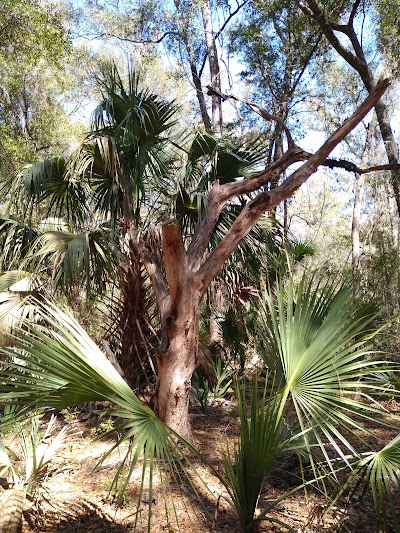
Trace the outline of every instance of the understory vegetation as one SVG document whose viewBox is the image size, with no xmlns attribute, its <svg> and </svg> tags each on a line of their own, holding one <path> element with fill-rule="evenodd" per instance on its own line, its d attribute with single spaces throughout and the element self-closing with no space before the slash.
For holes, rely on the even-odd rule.
<svg viewBox="0 0 400 533">
<path fill-rule="evenodd" d="M 399 2 L 286 0 L 134 2 L 8 0 L 0 8 L 0 520 L 0 532 L 49 530 L 43 504 L 56 504 L 55 477 L 67 469 L 59 460 L 77 434 L 75 427 L 85 427 L 84 447 L 97 449 L 94 462 L 88 460 L 86 478 L 104 470 L 101 495 L 117 509 L 130 507 L 130 522 L 124 531 L 187 530 L 186 516 L 198 512 L 196 530 L 223 531 L 357 531 L 350 509 L 368 522 L 369 531 L 400 532 L 399 346 L 400 342 L 400 179 L 398 117 Z M 315 499 L 314 510 L 298 519 L 285 515 L 285 503 L 302 493 L 304 506 Z M 291 483 L 276 493 L 271 487 L 283 470 Z M 215 407 L 231 432 L 223 432 L 211 414 Z M 119 525 L 107 517 L 102 530 Z M 159 522 L 161 499 L 166 521 Z M 37 517 L 36 527 L 26 517 Z"/>
</svg>

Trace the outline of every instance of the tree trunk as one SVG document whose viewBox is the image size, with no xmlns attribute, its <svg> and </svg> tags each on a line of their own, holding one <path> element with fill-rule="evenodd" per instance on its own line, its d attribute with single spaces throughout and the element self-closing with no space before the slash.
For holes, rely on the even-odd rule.
<svg viewBox="0 0 400 533">
<path fill-rule="evenodd" d="M 360 293 L 360 260 L 361 256 L 360 239 L 360 225 L 361 209 L 362 195 L 364 180 L 364 176 L 359 174 L 355 177 L 354 192 L 354 199 L 352 219 L 352 228 L 351 232 L 352 240 L 352 264 L 354 288 L 355 298 L 359 297 Z"/>
<path fill-rule="evenodd" d="M 202 120 L 206 130 L 211 132 L 211 122 L 208 113 L 204 93 L 202 88 L 201 81 L 197 67 L 195 53 L 188 34 L 187 28 L 187 24 L 182 13 L 180 3 L 178 0 L 174 0 L 175 7 L 177 11 L 178 20 L 179 24 L 181 37 L 186 49 L 188 57 L 192 79 L 196 91 L 196 95 L 199 105 Z"/>
<path fill-rule="evenodd" d="M 352 265 L 354 288 L 354 294 L 357 299 L 360 295 L 360 282 L 361 276 L 360 267 L 361 253 L 360 234 L 362 197 L 365 180 L 364 175 L 360 174 L 356 174 L 354 188 L 354 199 L 352 221 L 352 229 L 351 233 L 352 239 Z M 373 118 L 367 129 L 367 134 L 361 160 L 363 164 L 368 164 L 372 158 L 373 142 L 376 135 L 376 124 L 377 113 L 375 113 Z"/>
<path fill-rule="evenodd" d="M 149 288 L 146 284 L 146 277 L 139 259 L 134 253 L 130 253 L 130 262 L 126 272 L 122 273 L 120 282 L 121 304 L 117 325 L 119 331 L 120 345 L 117 351 L 117 359 L 124 373 L 125 379 L 132 389 L 142 389 L 154 380 L 156 375 L 155 368 L 155 355 L 152 347 L 157 341 L 152 330 L 150 312 L 151 306 Z"/>
<path fill-rule="evenodd" d="M 168 286 L 168 295 L 161 308 L 162 336 L 161 346 L 157 358 L 157 362 L 159 374 L 157 404 L 156 408 L 158 416 L 178 433 L 190 440 L 191 436 L 191 428 L 189 416 L 189 396 L 191 385 L 191 378 L 199 363 L 198 351 L 199 307 L 202 296 L 199 289 L 197 280 L 188 265 L 186 250 L 183 245 L 180 225 L 177 220 L 173 219 L 164 223 L 162 229 L 165 273 Z"/>
<path fill-rule="evenodd" d="M 189 415 L 189 397 L 191 386 L 191 378 L 198 365 L 198 311 L 190 302 L 191 298 L 187 298 L 178 316 L 167 325 L 167 340 L 168 345 L 165 350 L 161 350 L 158 359 L 159 380 L 158 384 L 157 413 L 160 419 L 166 423 L 181 435 L 191 441 L 191 427 Z"/>
<path fill-rule="evenodd" d="M 221 91 L 221 86 L 220 73 L 217 49 L 215 40 L 215 36 L 212 23 L 211 10 L 209 0 L 204 0 L 201 5 L 201 7 L 207 52 L 210 71 L 210 76 L 211 86 L 220 93 Z M 219 135 L 222 133 L 222 126 L 223 122 L 222 115 L 222 110 L 221 97 L 217 94 L 212 94 L 212 127 L 214 132 Z"/>
<path fill-rule="evenodd" d="M 309 16 L 315 20 L 326 37 L 329 42 L 338 53 L 359 75 L 367 91 L 370 95 L 376 84 L 374 76 L 367 62 L 362 45 L 358 38 L 354 28 L 354 19 L 361 2 L 354 2 L 351 10 L 351 14 L 347 24 L 342 25 L 338 25 L 327 20 L 320 8 L 316 0 L 307 0 L 308 7 L 298 0 L 296 0 L 297 5 Z M 397 145 L 390 122 L 388 109 L 385 103 L 380 100 L 375 104 L 375 109 L 378 120 L 381 136 L 383 141 L 389 164 L 399 164 L 399 153 Z M 400 215 L 400 172 L 395 169 L 391 171 L 391 183 L 399 217 Z M 335 31 L 345 34 L 351 42 L 352 50 L 343 46 L 342 42 L 336 37 Z"/>
</svg>

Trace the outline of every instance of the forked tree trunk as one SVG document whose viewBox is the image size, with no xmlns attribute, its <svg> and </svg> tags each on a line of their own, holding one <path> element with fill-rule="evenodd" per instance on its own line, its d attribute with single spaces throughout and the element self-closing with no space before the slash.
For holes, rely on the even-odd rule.
<svg viewBox="0 0 400 533">
<path fill-rule="evenodd" d="M 294 194 L 325 160 L 331 152 L 349 132 L 353 130 L 373 107 L 389 85 L 388 80 L 383 80 L 374 87 L 369 96 L 355 111 L 325 142 L 312 156 L 295 145 L 286 127 L 289 147 L 280 158 L 262 172 L 239 181 L 225 183 L 213 182 L 208 195 L 208 207 L 198 224 L 188 249 L 184 249 L 179 220 L 168 220 L 162 226 L 163 269 L 149 248 L 134 230 L 130 228 L 130 238 L 145 265 L 156 296 L 162 325 L 162 342 L 157 357 L 159 377 L 156 411 L 159 417 L 176 431 L 190 440 L 191 432 L 188 406 L 192 375 L 199 363 L 198 350 L 199 309 L 201 301 L 212 281 L 218 274 L 227 259 L 263 214 Z M 205 255 L 214 228 L 224 207 L 236 198 L 251 193 L 257 194 L 245 205 L 227 233 L 211 254 Z M 266 183 L 276 180 L 276 176 L 283 175 L 294 162 L 305 162 L 278 186 L 269 191 L 265 191 Z M 272 116 L 254 104 L 246 102 L 268 120 Z"/>
<path fill-rule="evenodd" d="M 157 357 L 158 377 L 157 415 L 176 431 L 186 438 L 191 439 L 191 428 L 189 416 L 189 396 L 191 385 L 191 378 L 199 363 L 198 351 L 199 307 L 202 296 L 199 290 L 199 284 L 188 264 L 186 251 L 183 244 L 179 221 L 173 219 L 164 223 L 162 228 L 164 261 L 165 270 L 168 287 L 168 295 L 161 306 L 162 336 L 161 346 Z"/>
</svg>

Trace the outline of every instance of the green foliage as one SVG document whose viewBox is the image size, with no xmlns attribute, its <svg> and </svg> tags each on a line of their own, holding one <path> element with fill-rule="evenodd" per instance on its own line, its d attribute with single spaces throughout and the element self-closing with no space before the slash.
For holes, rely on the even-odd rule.
<svg viewBox="0 0 400 533">
<path fill-rule="evenodd" d="M 232 385 L 233 381 L 234 370 L 229 367 L 230 362 L 224 364 L 221 357 L 217 356 L 216 360 L 213 366 L 216 380 L 216 382 L 213 388 L 213 395 L 216 399 L 225 397 L 228 394 L 233 393 Z"/>
<path fill-rule="evenodd" d="M 302 79 L 306 68 L 319 45 L 319 34 L 299 8 L 296 2 L 284 0 L 263 2 L 251 2 L 245 7 L 246 15 L 230 32 L 230 47 L 232 51 L 240 55 L 244 60 L 245 68 L 241 73 L 242 77 L 260 92 L 264 93 L 273 112 L 285 118 L 293 104 L 292 100 L 301 99 L 303 90 L 302 85 Z"/>
<path fill-rule="evenodd" d="M 32 64 L 40 57 L 44 57 L 48 60 L 58 60 L 68 52 L 69 44 L 63 25 L 65 14 L 62 4 L 52 3 L 45 3 L 34 0 L 23 1 L 19 0 L 3 0 L 0 9 L 0 22 L 2 29 L 0 37 L 0 59 L 14 57 L 18 57 L 23 60 L 29 60 Z"/>
<path fill-rule="evenodd" d="M 379 520 L 382 524 L 384 531 L 400 531 L 400 524 L 398 518 L 398 514 L 395 508 L 395 498 L 394 494 L 399 493 L 400 489 L 400 434 L 377 452 L 368 453 L 364 454 L 361 460 L 356 467 L 356 472 L 361 475 L 361 479 L 368 488 L 372 495 L 375 509 Z M 392 518 L 392 523 L 388 520 Z"/>
<path fill-rule="evenodd" d="M 204 413 L 208 407 L 209 401 L 209 394 L 210 392 L 208 379 L 203 378 L 198 372 L 195 372 L 192 379 L 193 385 L 196 393 L 196 397 L 199 402 Z"/>
<path fill-rule="evenodd" d="M 261 354 L 266 365 L 276 373 L 279 392 L 283 397 L 282 412 L 291 405 L 298 419 L 299 427 L 303 430 L 310 428 L 329 463 L 329 454 L 325 439 L 340 457 L 345 458 L 341 445 L 354 453 L 353 447 L 341 431 L 365 430 L 361 424 L 353 416 L 374 420 L 383 410 L 373 402 L 369 404 L 355 399 L 356 392 L 368 400 L 371 395 L 387 395 L 387 389 L 374 381 L 372 373 L 390 371 L 392 365 L 383 359 L 373 358 L 371 341 L 377 332 L 370 329 L 375 315 L 368 310 L 360 309 L 354 301 L 351 284 L 334 280 L 325 282 L 303 278 L 298 286 L 290 279 L 286 292 L 282 282 L 277 283 L 276 298 L 269 292 L 260 309 L 260 331 L 263 343 Z"/>
<path fill-rule="evenodd" d="M 394 513 L 394 493 L 399 487 L 398 472 L 400 468 L 397 437 L 381 451 L 359 454 L 357 444 L 352 445 L 347 437 L 349 433 L 365 445 L 362 436 L 369 433 L 361 420 L 379 421 L 385 427 L 385 410 L 375 399 L 398 394 L 381 379 L 376 380 L 376 373 L 389 376 L 399 366 L 373 356 L 370 342 L 377 333 L 373 327 L 374 313 L 354 302 L 352 285 L 344 280 L 323 281 L 317 277 L 304 278 L 297 284 L 290 278 L 286 287 L 279 279 L 275 288 L 265 294 L 260 303 L 258 322 L 262 341 L 260 353 L 268 370 L 264 391 L 260 393 L 259 381 L 254 381 L 250 394 L 248 412 L 244 389 L 239 388 L 237 392 L 240 421 L 240 439 L 233 456 L 229 450 L 225 457 L 226 485 L 244 530 L 253 531 L 256 506 L 263 482 L 277 459 L 278 453 L 291 449 L 310 461 L 315 483 L 346 467 L 350 469 L 349 480 L 339 494 L 345 489 L 356 476 L 361 476 L 361 482 L 370 487 L 376 505 L 388 532 L 387 511 Z M 257 519 L 268 519 L 268 512 L 273 508 L 274 502 L 262 511 Z"/>
<path fill-rule="evenodd" d="M 67 409 L 85 401 L 107 400 L 116 406 L 105 413 L 116 421 L 116 425 L 110 431 L 118 436 L 117 443 L 101 458 L 99 465 L 117 448 L 124 442 L 129 446 L 109 490 L 125 493 L 129 480 L 141 456 L 143 460 L 143 470 L 138 499 L 138 508 L 144 495 L 145 473 L 149 471 L 149 515 L 148 530 L 151 531 L 151 512 L 153 485 L 157 464 L 159 468 L 160 482 L 166 495 L 171 495 L 170 483 L 165 480 L 167 473 L 176 484 L 182 477 L 196 490 L 190 477 L 182 466 L 185 462 L 188 469 L 193 468 L 184 451 L 184 446 L 195 452 L 194 448 L 157 418 L 150 408 L 144 406 L 126 383 L 81 327 L 70 317 L 48 302 L 43 305 L 37 304 L 42 326 L 30 323 L 14 337 L 14 346 L 9 348 L 1 347 L 0 352 L 4 360 L 1 365 L 0 405 L 13 405 L 17 407 L 11 419 L 21 420 L 30 415 L 33 410 L 48 411 L 54 409 Z"/>
<path fill-rule="evenodd" d="M 400 35 L 399 12 L 400 6 L 398 0 L 381 0 L 373 2 L 373 3 L 377 13 L 377 19 L 379 42 L 382 51 L 387 59 L 392 71 L 395 75 L 399 75 L 399 69 L 400 65 L 398 60 L 400 53 Z"/>
<path fill-rule="evenodd" d="M 247 394 L 243 386 L 237 385 L 236 392 L 240 421 L 240 430 L 239 441 L 233 455 L 228 449 L 223 459 L 225 472 L 228 484 L 228 490 L 239 518 L 243 531 L 250 532 L 254 530 L 255 520 L 254 515 L 264 480 L 275 464 L 279 452 L 285 443 L 280 428 L 280 420 L 279 403 L 275 402 L 267 378 L 260 392 L 260 381 L 255 378 L 250 389 L 249 408 L 247 406 Z"/>
<path fill-rule="evenodd" d="M 99 422 L 98 426 L 91 428 L 91 432 L 90 430 L 91 435 L 99 437 L 104 436 L 104 435 L 113 431 L 115 422 L 112 418 L 107 418 L 109 419 L 103 422 Z"/>
<path fill-rule="evenodd" d="M 34 0 L 23 2 L 16 0 L 5 0 L 0 7 L 0 73 L 2 81 L 0 93 L 0 181 L 15 173 L 21 165 L 55 150 L 62 151 L 67 149 L 80 127 L 70 121 L 64 106 L 68 104 L 66 94 L 76 77 L 67 72 L 67 64 L 72 53 L 72 48 L 65 28 L 67 13 L 64 5 L 55 2 L 45 3 Z"/>
<path fill-rule="evenodd" d="M 6 447 L 0 440 L 0 475 L 4 476 L 7 472 L 12 474 L 13 485 L 24 485 L 28 496 L 32 498 L 42 496 L 45 489 L 43 484 L 48 473 L 51 462 L 64 443 L 68 432 L 68 427 L 64 427 L 54 435 L 56 418 L 52 415 L 43 434 L 39 430 L 40 417 L 36 415 L 14 425 L 10 428 L 12 417 L 16 415 L 16 411 L 10 410 L 8 406 L 3 407 L 3 415 L 2 426 L 8 429 L 8 440 L 12 437 L 11 443 Z M 8 420 L 6 427 L 4 420 Z M 17 456 L 20 452 L 21 457 Z"/>
</svg>

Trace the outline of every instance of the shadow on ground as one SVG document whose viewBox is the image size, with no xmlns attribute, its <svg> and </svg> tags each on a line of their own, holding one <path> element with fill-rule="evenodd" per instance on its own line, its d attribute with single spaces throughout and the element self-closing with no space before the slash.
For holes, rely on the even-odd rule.
<svg viewBox="0 0 400 533">
<path fill-rule="evenodd" d="M 97 506 L 89 502 L 84 502 L 65 506 L 58 506 L 53 511 L 47 510 L 44 514 L 31 510 L 24 511 L 24 519 L 32 530 L 42 533 L 52 532 L 65 533 L 104 533 L 109 531 L 115 533 L 124 533 L 132 531 L 132 527 L 127 526 L 117 523 Z"/>
</svg>

